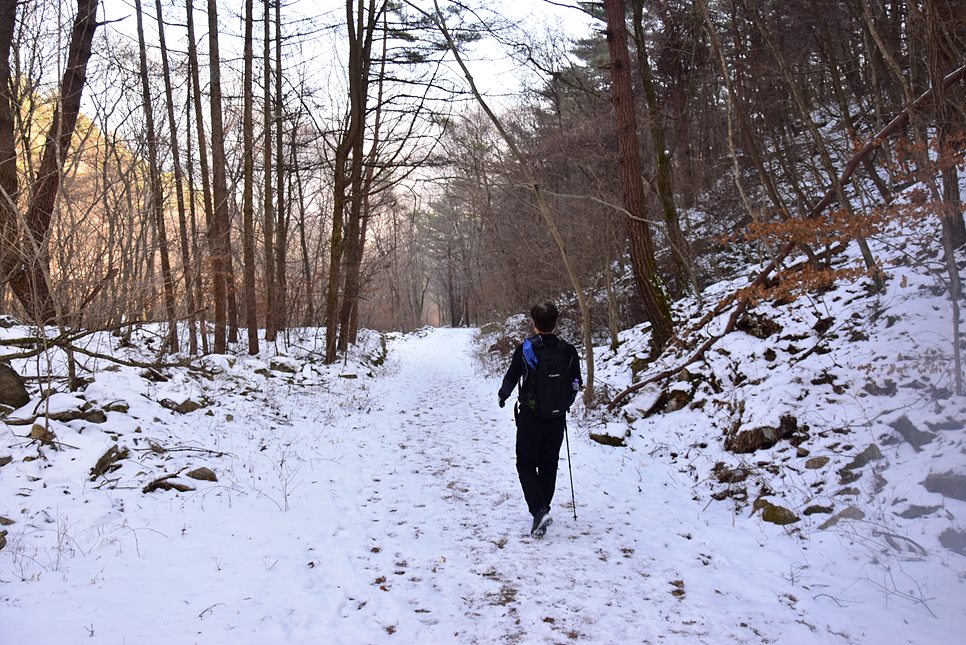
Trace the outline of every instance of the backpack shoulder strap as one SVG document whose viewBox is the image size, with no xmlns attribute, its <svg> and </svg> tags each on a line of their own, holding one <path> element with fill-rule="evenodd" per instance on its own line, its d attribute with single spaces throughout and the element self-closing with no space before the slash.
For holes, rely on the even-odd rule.
<svg viewBox="0 0 966 645">
<path fill-rule="evenodd" d="M 522 345 L 522 349 L 524 360 L 530 369 L 535 369 L 538 361 L 534 348 L 535 344 L 539 346 L 540 340 L 538 335 L 535 342 L 534 337 L 529 337 L 524 340 Z"/>
</svg>

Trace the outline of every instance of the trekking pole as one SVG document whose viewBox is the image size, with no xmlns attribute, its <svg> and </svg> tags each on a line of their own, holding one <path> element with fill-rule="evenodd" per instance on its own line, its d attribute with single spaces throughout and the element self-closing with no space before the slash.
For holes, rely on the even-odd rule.
<svg viewBox="0 0 966 645">
<path fill-rule="evenodd" d="M 575 495 L 574 490 L 572 470 L 571 456 L 569 444 L 569 434 L 566 424 L 565 427 L 565 435 L 568 459 L 568 468 L 570 479 L 572 498 L 574 519 L 577 521 Z"/>
</svg>

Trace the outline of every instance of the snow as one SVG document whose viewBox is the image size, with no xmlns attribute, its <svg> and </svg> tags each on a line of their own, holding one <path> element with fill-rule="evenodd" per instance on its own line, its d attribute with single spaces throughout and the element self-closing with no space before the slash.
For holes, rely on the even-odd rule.
<svg viewBox="0 0 966 645">
<path fill-rule="evenodd" d="M 343 364 L 322 365 L 311 329 L 282 348 L 284 356 L 209 356 L 190 368 L 166 368 L 153 375 L 133 367 L 101 365 L 84 391 L 47 398 L 51 411 L 106 409 L 107 422 L 49 421 L 59 451 L 28 439 L 30 425 L 7 425 L 0 449 L 12 462 L 0 467 L 0 516 L 12 520 L 0 558 L 0 643 L 561 643 L 953 643 L 966 631 L 966 558 L 940 546 L 938 534 L 963 525 L 966 503 L 924 490 L 926 474 L 963 468 L 963 429 L 935 430 L 935 441 L 918 449 L 896 440 L 889 425 L 904 415 L 923 431 L 938 421 L 966 419 L 962 398 L 940 394 L 948 388 L 949 310 L 928 267 L 894 266 L 885 294 L 871 296 L 860 279 L 785 307 L 762 301 L 754 310 L 783 326 L 766 340 L 736 331 L 680 378 L 642 390 L 613 416 L 574 409 L 568 432 L 577 519 L 563 448 L 551 528 L 543 540 L 534 540 L 515 469 L 512 411 L 496 407 L 501 373 L 480 365 L 481 339 L 473 330 L 425 329 L 410 335 L 367 333 Z M 786 440 L 753 454 L 735 455 L 722 449 L 729 429 L 775 426 L 786 413 L 808 428 L 802 455 Z M 614 393 L 631 382 L 629 364 L 646 349 L 646 334 L 639 328 L 624 331 L 618 354 L 597 347 L 599 379 Z M 751 502 L 760 497 L 793 510 L 802 520 L 784 527 L 765 522 Z M 855 471 L 854 491 L 843 496 L 838 473 L 873 443 L 883 458 Z M 684 409 L 644 416 L 666 389 L 695 397 Z M 114 444 L 130 452 L 117 469 L 91 480 L 91 468 Z M 109 335 L 94 335 L 90 347 L 136 359 L 143 336 L 123 351 Z M 750 473 L 745 483 L 721 484 L 712 472 L 718 463 Z M 167 475 L 194 490 L 141 492 L 144 486 Z M 590 433 L 626 437 L 626 449 L 592 442 Z M 186 472 L 204 465 L 217 473 L 218 482 L 191 480 Z M 897 514 L 915 504 L 940 510 L 908 521 Z M 831 517 L 852 507 L 865 515 L 820 528 Z M 10 418 L 47 412 L 37 397 Z M 182 415 L 160 404 L 164 400 L 203 406 Z M 802 515 L 803 508 L 818 503 L 834 506 L 833 514 Z M 745 281 L 710 286 L 708 303 Z M 746 486 L 748 501 L 711 495 Z M 827 466 L 812 470 L 803 463 L 816 455 L 830 458 Z M 834 319 L 826 337 L 813 330 L 817 320 Z M 693 303 L 678 303 L 678 318 L 691 319 Z M 22 361 L 13 366 L 23 374 L 39 364 Z M 667 356 L 658 371 L 678 360 Z"/>
</svg>

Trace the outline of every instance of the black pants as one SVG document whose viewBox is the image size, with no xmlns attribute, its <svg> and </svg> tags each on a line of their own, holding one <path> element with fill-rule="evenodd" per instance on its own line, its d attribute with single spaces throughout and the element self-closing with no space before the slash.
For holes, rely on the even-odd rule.
<svg viewBox="0 0 966 645">
<path fill-rule="evenodd" d="M 563 440 L 566 423 L 565 417 L 553 419 L 545 419 L 534 416 L 529 409 L 523 408 L 514 412 L 517 429 L 516 440 L 516 465 L 525 499 L 531 514 L 536 514 L 541 508 L 549 509 L 553 498 L 560 450 Z"/>
</svg>

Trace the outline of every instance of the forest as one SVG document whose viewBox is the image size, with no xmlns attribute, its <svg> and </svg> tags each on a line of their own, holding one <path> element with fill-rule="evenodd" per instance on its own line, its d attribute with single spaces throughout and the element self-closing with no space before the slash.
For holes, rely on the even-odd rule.
<svg viewBox="0 0 966 645">
<path fill-rule="evenodd" d="M 956 186 L 963 125 L 963 20 L 954 2 L 742 2 L 577 3 L 588 33 L 530 32 L 484 7 L 358 1 L 314 15 L 298 4 L 247 2 L 243 10 L 193 2 L 120 5 L 106 22 L 93 0 L 74 7 L 56 2 L 10 3 L 3 15 L 2 55 L 4 191 L 3 310 L 25 322 L 59 325 L 65 333 L 164 321 L 167 352 L 196 354 L 235 348 L 244 329 L 251 353 L 289 327 L 324 326 L 330 363 L 356 338 L 358 328 L 410 331 L 425 324 L 478 325 L 527 307 L 529 302 L 565 291 L 577 294 L 586 345 L 596 332 L 651 321 L 657 351 L 676 331 L 667 303 L 726 276 L 740 259 L 804 252 L 817 272 L 828 250 L 853 241 L 863 248 L 863 269 L 875 276 L 879 262 L 864 241 L 883 222 L 907 216 L 892 198 L 917 177 L 930 176 L 927 208 L 943 212 L 944 244 L 956 248 L 966 240 Z M 486 56 L 505 56 L 520 73 L 519 89 L 489 97 L 467 80 L 487 67 Z M 628 275 L 635 289 L 614 289 Z M 960 288 L 950 266 L 950 290 Z"/>
<path fill-rule="evenodd" d="M 61 559 L 113 549 L 144 560 L 119 589 L 164 567 L 184 572 L 207 566 L 223 583 L 225 553 L 167 563 L 141 555 L 141 541 L 176 534 L 178 517 L 139 524 L 123 509 L 164 494 L 194 519 L 208 502 L 241 534 L 238 496 L 252 517 L 306 508 L 303 520 L 279 520 L 286 552 L 259 554 L 257 578 L 281 594 L 292 584 L 341 601 L 320 624 L 304 617 L 312 602 L 260 601 L 260 625 L 219 617 L 219 582 L 201 582 L 189 617 L 220 643 L 237 629 L 278 641 L 402 642 L 653 642 L 764 642 L 791 633 L 793 642 L 941 642 L 964 625 L 944 603 L 960 598 L 966 553 L 961 275 L 966 263 L 966 12 L 960 0 L 528 0 L 524 2 L 460 0 L 0 0 L 0 407 L 7 432 L 0 446 L 0 597 L 0 623 L 18 622 L 19 611 L 50 590 L 74 597 L 80 587 L 41 587 L 89 575 L 101 594 L 111 585 L 92 569 L 71 575 Z M 504 567 L 502 558 L 530 557 L 509 526 L 484 529 L 478 518 L 518 495 L 512 464 L 503 479 L 465 465 L 473 424 L 496 431 L 497 380 L 533 323 L 525 314 L 545 300 L 560 306 L 559 334 L 579 351 L 582 393 L 572 412 L 565 462 L 603 482 L 587 502 L 609 537 L 597 552 L 604 574 L 586 563 L 573 472 L 557 476 L 558 522 L 573 510 L 574 525 L 557 556 L 577 572 L 552 578 L 553 597 L 527 613 L 542 580 Z M 668 468 L 646 482 L 662 490 L 687 482 L 679 497 L 661 497 L 689 542 L 709 522 L 719 530 L 668 552 L 698 565 L 662 570 L 674 598 L 642 618 L 631 599 L 611 603 L 601 590 L 574 604 L 565 587 L 595 579 L 653 598 L 652 584 L 617 567 L 650 572 L 661 561 L 636 540 L 661 512 L 631 495 L 626 526 L 614 519 L 608 491 L 644 491 L 645 453 Z M 910 613 L 845 617 L 848 593 L 814 591 L 790 553 L 822 531 L 839 535 L 815 544 L 832 562 L 850 539 L 876 553 L 844 574 L 873 583 L 859 602 L 904 601 Z M 360 522 L 303 552 L 304 521 L 339 525 L 346 512 L 382 518 L 406 506 L 405 516 L 440 527 L 420 544 L 470 544 L 453 553 L 395 545 Z M 740 575 L 719 560 L 748 557 L 755 531 L 726 537 L 726 524 L 780 525 L 781 557 L 765 558 L 782 614 L 742 594 Z M 140 625 L 111 599 L 96 626 L 74 611 L 47 632 L 50 643 L 85 637 L 151 642 L 150 621 Z M 386 603 L 394 578 L 412 565 L 407 608 Z M 454 529 L 433 511 L 441 502 L 474 514 Z M 48 485 L 95 509 L 61 514 Z M 691 587 L 693 578 L 713 568 L 719 597 Z M 432 502 L 421 501 L 420 471 L 444 485 Z M 382 480 L 399 460 L 419 467 L 392 485 Z M 197 465 L 207 458 L 213 485 L 198 493 Z M 319 554 L 328 547 L 353 564 L 340 569 Z M 325 583 L 306 577 L 305 562 L 331 574 Z M 266 618 L 284 610 L 302 617 L 291 624 Z M 420 433 L 435 426 L 448 436 L 425 443 Z M 473 574 L 446 573 L 446 557 Z M 751 613 L 732 621 L 728 601 Z M 476 498 L 474 476 L 493 489 Z M 8 637 L 30 633 L 24 618 Z M 656 617 L 676 628 L 644 628 Z M 700 523 L 678 507 L 694 504 Z"/>
</svg>

